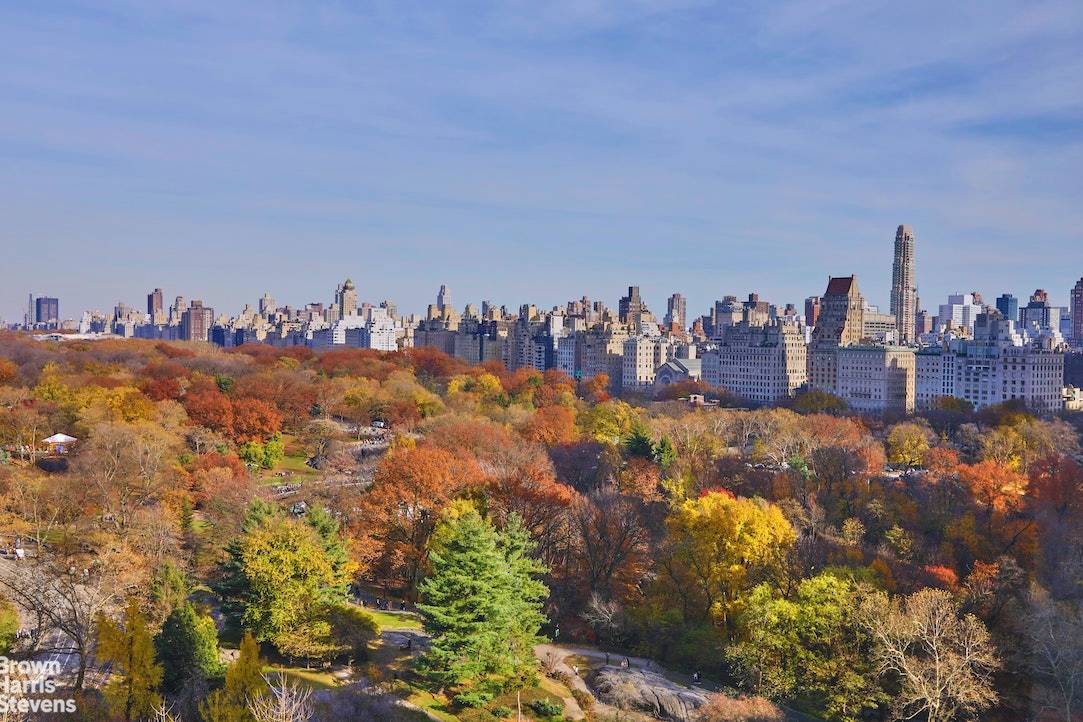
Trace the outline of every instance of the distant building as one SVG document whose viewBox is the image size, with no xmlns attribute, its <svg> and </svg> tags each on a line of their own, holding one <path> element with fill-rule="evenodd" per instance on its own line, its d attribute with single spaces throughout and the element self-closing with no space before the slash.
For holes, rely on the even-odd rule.
<svg viewBox="0 0 1083 722">
<path fill-rule="evenodd" d="M 843 399 L 852 409 L 865 412 L 890 412 L 909 413 L 915 409 L 915 354 L 913 348 L 897 346 L 877 346 L 860 345 L 837 348 L 837 370 L 836 395 Z"/>
<path fill-rule="evenodd" d="M 954 339 L 941 346 L 922 349 L 917 355 L 916 380 L 916 403 L 919 408 L 927 408 L 939 398 L 947 396 L 965 399 L 978 408 L 1013 400 L 1021 401 L 1035 411 L 1054 412 L 1061 408 L 1063 401 L 1065 354 L 1052 335 L 1026 341 L 1016 330 L 1014 322 L 994 314 L 982 314 L 976 319 L 974 339 Z"/>
<path fill-rule="evenodd" d="M 1013 321 L 1016 325 L 1020 322 L 1019 307 L 1019 300 L 1013 295 L 1008 293 L 1004 293 L 996 299 L 995 306 L 1004 319 Z"/>
<path fill-rule="evenodd" d="M 937 315 L 938 331 L 954 330 L 958 332 L 962 331 L 964 335 L 971 335 L 975 322 L 979 314 L 983 312 L 983 308 L 971 292 L 967 294 L 953 294 L 949 295 L 947 304 L 941 304 Z"/>
<path fill-rule="evenodd" d="M 683 332 L 686 328 L 686 301 L 682 294 L 678 293 L 674 293 L 668 300 L 667 305 L 667 311 L 664 321 L 667 329 L 671 330 L 676 329 Z"/>
<path fill-rule="evenodd" d="M 683 382 L 702 380 L 702 359 L 690 359 L 674 358 L 661 365 L 655 372 L 654 384 L 656 388 Z"/>
<path fill-rule="evenodd" d="M 915 241 L 912 228 L 908 225 L 900 225 L 897 229 L 894 246 L 894 257 L 890 303 L 890 310 L 895 319 L 899 343 L 912 344 L 914 340 L 917 305 L 917 292 L 915 274 Z"/>
<path fill-rule="evenodd" d="M 258 306 L 260 316 L 266 317 L 273 313 L 277 308 L 277 304 L 275 300 L 269 293 L 265 292 L 263 296 L 259 299 Z"/>
<path fill-rule="evenodd" d="M 645 307 L 640 296 L 639 286 L 629 286 L 627 296 L 621 298 L 618 305 L 618 318 L 621 323 L 637 326 L 640 323 Z"/>
<path fill-rule="evenodd" d="M 335 300 L 335 305 L 337 308 L 337 320 L 341 320 L 349 317 L 353 317 L 357 315 L 358 307 L 358 293 L 351 279 L 347 278 L 343 284 L 336 289 Z"/>
<path fill-rule="evenodd" d="M 810 327 L 816 327 L 821 307 L 821 300 L 819 296 L 809 296 L 804 303 L 804 308 L 805 324 Z"/>
<path fill-rule="evenodd" d="M 829 278 L 827 289 L 821 299 L 818 322 L 814 328 L 808 352 L 808 383 L 810 387 L 834 393 L 837 380 L 836 354 L 837 348 L 858 344 L 864 337 L 865 330 L 864 325 L 865 301 L 859 290 L 856 276 Z"/>
<path fill-rule="evenodd" d="M 185 310 L 181 317 L 181 328 L 180 339 L 190 341 L 210 341 L 210 330 L 214 322 L 214 315 L 213 308 L 205 307 L 201 301 L 193 300 L 190 307 Z"/>
<path fill-rule="evenodd" d="M 1070 296 L 1071 334 L 1072 344 L 1078 347 L 1083 347 L 1083 278 L 1080 278 L 1071 291 Z"/>
<path fill-rule="evenodd" d="M 900 337 L 896 315 L 881 313 L 878 307 L 866 304 L 863 316 L 863 338 L 880 342 L 898 342 Z"/>
<path fill-rule="evenodd" d="M 624 341 L 622 351 L 622 370 L 620 382 L 622 390 L 635 390 L 654 386 L 656 369 L 676 355 L 677 344 L 664 337 L 653 337 L 640 335 L 628 338 Z"/>
<path fill-rule="evenodd" d="M 1036 336 L 1044 332 L 1059 332 L 1060 324 L 1060 308 L 1049 305 L 1047 291 L 1037 288 L 1026 306 L 1021 309 L 1020 314 L 1021 319 L 1020 324 L 1022 329 L 1028 333 Z"/>
<path fill-rule="evenodd" d="M 165 323 L 166 319 L 164 305 L 163 292 L 161 288 L 157 288 L 151 293 L 147 295 L 147 315 L 151 324 L 160 324 Z"/>
<path fill-rule="evenodd" d="M 702 353 L 702 380 L 710 386 L 724 388 L 741 397 L 760 403 L 774 403 L 793 395 L 806 382 L 807 366 L 807 351 L 802 332 L 796 324 L 778 321 L 763 325 L 743 321 L 728 330 L 723 341 L 717 347 Z"/>
<path fill-rule="evenodd" d="M 34 323 L 51 327 L 55 327 L 59 322 L 60 318 L 59 313 L 59 302 L 57 298 L 49 297 L 39 297 L 35 299 Z"/>
</svg>

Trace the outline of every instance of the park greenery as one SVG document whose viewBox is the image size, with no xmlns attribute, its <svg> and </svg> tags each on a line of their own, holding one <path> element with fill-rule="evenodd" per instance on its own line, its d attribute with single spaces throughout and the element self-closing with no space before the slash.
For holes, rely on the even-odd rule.
<svg viewBox="0 0 1083 722">
<path fill-rule="evenodd" d="M 654 398 L 612 395 L 604 376 L 577 382 L 558 372 L 468 364 L 429 348 L 393 353 L 251 346 L 230 349 L 130 340 L 44 342 L 0 334 L 0 529 L 5 549 L 20 543 L 27 557 L 0 565 L 0 654 L 71 654 L 84 719 L 260 722 L 264 719 L 407 719 L 420 707 L 445 720 L 558 719 L 571 681 L 545 666 L 536 646 L 549 641 L 652 661 L 677 676 L 697 674 L 722 692 L 696 713 L 703 721 L 782 719 L 796 711 L 819 720 L 1076 720 L 1083 711 L 1083 479 L 1079 418 L 1039 417 L 1014 404 L 976 410 L 953 398 L 906 418 L 860 416 L 823 392 L 803 393 L 784 408 L 757 408 L 694 382 L 667 388 Z M 39 441 L 57 431 L 79 439 L 64 459 L 49 458 Z M 388 631 L 426 640 L 413 649 L 389 648 Z M 723 402 L 696 408 L 681 400 L 694 392 Z M 103 663 L 111 670 L 104 684 L 93 681 Z"/>
</svg>

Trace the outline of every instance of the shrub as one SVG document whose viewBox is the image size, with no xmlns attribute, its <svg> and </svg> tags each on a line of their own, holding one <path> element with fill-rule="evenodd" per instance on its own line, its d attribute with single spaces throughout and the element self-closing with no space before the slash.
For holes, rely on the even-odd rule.
<svg viewBox="0 0 1083 722">
<path fill-rule="evenodd" d="M 576 688 L 571 689 L 572 696 L 583 711 L 588 714 L 592 711 L 595 705 L 595 700 L 593 696 L 587 692 Z"/>
<path fill-rule="evenodd" d="M 533 701 L 529 704 L 530 708 L 537 714 L 544 717 L 554 717 L 562 713 L 563 709 L 563 705 L 550 699 L 541 699 Z"/>
<path fill-rule="evenodd" d="M 513 714 L 514 710 L 509 707 L 500 705 L 495 707 L 490 710 L 493 715 L 499 718 L 505 718 L 509 717 Z"/>
<path fill-rule="evenodd" d="M 785 716 L 781 709 L 767 699 L 760 697 L 732 698 L 716 694 L 708 703 L 697 710 L 694 718 L 696 722 L 784 722 Z"/>
<path fill-rule="evenodd" d="M 493 695 L 487 692 L 473 690 L 458 693 L 454 697 L 455 703 L 463 707 L 474 708 L 481 707 L 492 700 Z"/>
</svg>

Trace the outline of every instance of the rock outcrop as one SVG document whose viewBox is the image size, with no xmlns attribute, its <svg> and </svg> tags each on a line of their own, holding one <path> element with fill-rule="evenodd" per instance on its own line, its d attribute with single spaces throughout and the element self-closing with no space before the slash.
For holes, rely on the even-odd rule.
<svg viewBox="0 0 1083 722">
<path fill-rule="evenodd" d="M 648 670 L 604 665 L 593 673 L 589 681 L 597 697 L 605 703 L 621 709 L 646 713 L 657 718 L 674 722 L 690 722 L 694 712 L 708 701 L 708 694 L 672 682 L 660 674 Z"/>
</svg>

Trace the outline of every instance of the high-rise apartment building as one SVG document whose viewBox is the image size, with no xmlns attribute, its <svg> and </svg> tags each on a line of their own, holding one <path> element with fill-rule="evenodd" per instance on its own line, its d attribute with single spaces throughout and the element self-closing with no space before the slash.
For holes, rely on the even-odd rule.
<svg viewBox="0 0 1083 722">
<path fill-rule="evenodd" d="M 204 306 L 201 300 L 193 300 L 190 306 L 183 313 L 181 317 L 181 339 L 192 341 L 208 341 L 210 337 L 210 330 L 214 321 L 214 314 L 212 308 Z"/>
<path fill-rule="evenodd" d="M 152 324 L 159 324 L 164 322 L 164 307 L 163 292 L 161 288 L 157 288 L 151 293 L 147 295 L 147 314 L 150 318 Z"/>
<path fill-rule="evenodd" d="M 684 331 L 687 327 L 686 323 L 687 319 L 686 314 L 686 300 L 681 293 L 675 293 L 668 298 L 667 307 L 667 312 L 664 321 L 667 328 L 671 330 L 675 328 Z"/>
<path fill-rule="evenodd" d="M 996 299 L 995 304 L 996 308 L 1000 312 L 1004 319 L 1010 320 L 1017 324 L 1019 323 L 1019 303 L 1018 298 L 1013 295 L 1008 293 L 1004 293 Z"/>
<path fill-rule="evenodd" d="M 639 286 L 630 286 L 628 289 L 628 295 L 620 299 L 618 307 L 618 317 L 620 322 L 627 324 L 638 324 L 642 315 L 644 307 L 640 295 Z"/>
<path fill-rule="evenodd" d="M 805 299 L 804 307 L 805 325 L 811 327 L 816 327 L 821 308 L 821 300 L 819 296 L 811 296 Z"/>
<path fill-rule="evenodd" d="M 926 408 L 942 397 L 954 397 L 967 400 L 979 408 L 1008 401 L 1021 401 L 1033 410 L 1051 412 L 1059 410 L 1063 403 L 1062 389 L 1064 385 L 1065 353 L 1053 336 L 1024 340 L 1012 320 L 1000 318 L 999 314 L 982 313 L 976 319 L 973 339 L 956 339 L 919 351 L 916 360 L 916 400 L 918 408 Z"/>
<path fill-rule="evenodd" d="M 57 298 L 47 297 L 39 297 L 35 299 L 35 304 L 34 320 L 36 324 L 43 324 L 49 326 L 54 326 L 59 323 L 59 302 Z"/>
<path fill-rule="evenodd" d="M 451 307 L 452 304 L 450 291 L 446 285 L 441 285 L 437 295 L 437 310 L 442 314 Z"/>
<path fill-rule="evenodd" d="M 915 241 L 912 228 L 906 224 L 898 226 L 894 246 L 894 256 L 890 305 L 890 313 L 894 315 L 900 343 L 909 344 L 914 342 L 915 338 L 917 303 L 917 295 L 915 271 Z"/>
<path fill-rule="evenodd" d="M 342 319 L 356 316 L 358 308 L 358 296 L 357 291 L 351 279 L 347 278 L 343 284 L 336 289 L 335 300 L 335 305 L 338 311 L 338 319 Z"/>
<path fill-rule="evenodd" d="M 915 351 L 908 347 L 881 345 L 857 345 L 837 349 L 837 376 L 835 393 L 856 411 L 875 412 L 891 411 L 901 413 L 911 413 L 915 407 Z"/>
<path fill-rule="evenodd" d="M 972 292 L 965 294 L 949 294 L 947 303 L 939 305 L 937 317 L 938 331 L 946 331 L 950 330 L 959 335 L 968 335 L 972 333 L 977 317 L 983 312 L 983 308 Z"/>
<path fill-rule="evenodd" d="M 265 317 L 273 313 L 277 308 L 277 304 L 275 300 L 269 293 L 265 292 L 263 296 L 259 299 L 258 306 L 260 316 L 264 316 Z"/>
<path fill-rule="evenodd" d="M 818 321 L 813 330 L 811 342 L 808 352 L 808 382 L 810 387 L 835 393 L 837 379 L 836 354 L 837 348 L 859 344 L 864 336 L 865 301 L 859 290 L 856 276 L 843 277 L 831 277 L 821 301 Z"/>
<path fill-rule="evenodd" d="M 1021 309 L 1021 327 L 1028 332 L 1036 335 L 1042 332 L 1051 332 L 1059 330 L 1060 322 L 1060 308 L 1051 306 L 1048 299 L 1048 293 L 1043 289 L 1036 289 L 1026 306 Z"/>
<path fill-rule="evenodd" d="M 1070 306 L 1072 342 L 1075 346 L 1083 347 L 1083 278 L 1082 276 L 1072 289 L 1070 296 Z"/>
</svg>

